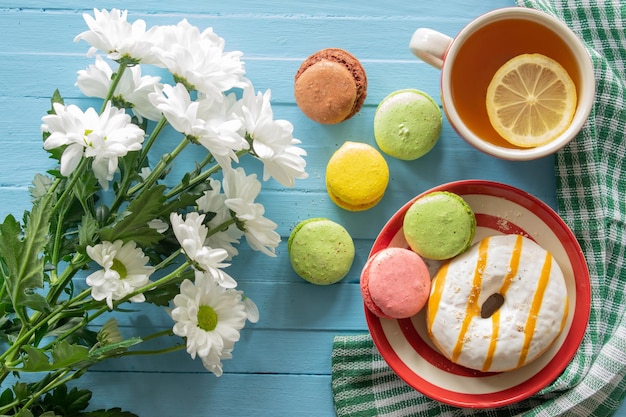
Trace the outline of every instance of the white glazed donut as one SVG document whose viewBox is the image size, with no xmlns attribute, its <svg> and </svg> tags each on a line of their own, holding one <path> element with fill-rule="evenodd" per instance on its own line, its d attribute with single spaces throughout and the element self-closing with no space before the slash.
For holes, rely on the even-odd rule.
<svg viewBox="0 0 626 417">
<path fill-rule="evenodd" d="M 433 279 L 431 292 L 427 307 L 427 330 L 434 344 L 451 361 L 465 367 L 485 372 L 499 372 L 517 369 L 531 362 L 548 349 L 563 329 L 568 312 L 568 300 L 564 276 L 558 264 L 550 253 L 531 240 L 520 235 L 501 235 L 486 238 L 475 244 L 466 252 L 444 263 Z M 493 310 L 483 304 L 491 296 L 489 303 L 503 304 L 488 317 L 481 317 L 481 309 Z M 486 310 L 483 315 L 490 315 Z"/>
</svg>

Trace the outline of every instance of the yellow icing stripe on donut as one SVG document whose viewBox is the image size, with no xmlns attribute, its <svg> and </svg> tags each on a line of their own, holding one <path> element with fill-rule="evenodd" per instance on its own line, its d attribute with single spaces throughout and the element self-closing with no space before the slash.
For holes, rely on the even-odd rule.
<svg viewBox="0 0 626 417">
<path fill-rule="evenodd" d="M 466 312 L 456 344 L 452 352 L 451 358 L 452 362 L 456 362 L 462 351 L 466 336 L 466 334 L 470 324 L 474 317 L 480 315 L 480 307 L 478 304 L 478 300 L 480 293 L 482 278 L 487 261 L 487 255 L 489 242 L 489 238 L 485 238 L 480 242 L 479 247 L 477 263 L 475 268 L 471 292 L 468 298 L 468 303 L 466 308 Z"/>
<path fill-rule="evenodd" d="M 523 238 L 521 235 L 517 235 L 516 240 L 514 247 L 512 251 L 511 258 L 509 262 L 509 267 L 507 270 L 507 274 L 503 282 L 500 290 L 500 294 L 504 296 L 508 290 L 514 278 L 517 274 L 519 267 L 523 243 Z"/>
<path fill-rule="evenodd" d="M 436 316 L 442 295 L 445 285 L 445 279 L 447 275 L 448 271 L 449 262 L 446 262 L 440 269 L 437 273 L 436 278 L 436 283 L 430 296 L 428 301 L 427 316 L 427 328 L 429 335 L 432 340 L 432 333 L 431 328 Z"/>
<path fill-rule="evenodd" d="M 565 302 L 565 308 L 563 314 L 562 321 L 560 327 L 559 332 L 560 334 L 563 330 L 566 324 L 567 319 L 569 310 L 569 299 L 570 298 L 566 297 Z"/>
<path fill-rule="evenodd" d="M 524 365 L 533 336 L 537 318 L 542 302 L 545 291 L 549 280 L 552 261 L 552 256 L 548 253 L 546 255 L 537 286 L 537 289 L 534 296 L 524 330 L 524 343 L 518 363 L 518 367 Z"/>
<path fill-rule="evenodd" d="M 500 311 L 499 309 L 491 315 L 492 323 L 492 332 L 487 354 L 483 366 L 482 371 L 484 372 L 488 371 L 491 366 L 493 360 L 493 356 L 495 351 L 499 333 L 500 321 Z"/>
<path fill-rule="evenodd" d="M 519 266 L 523 242 L 522 236 L 518 234 L 509 262 L 509 266 L 507 269 L 507 273 L 499 291 L 499 292 L 503 297 L 508 290 L 513 279 L 517 274 Z M 488 371 L 491 366 L 497 343 L 499 334 L 500 322 L 500 308 L 491 315 L 492 321 L 492 333 L 488 350 L 482 370 L 484 372 Z"/>
</svg>

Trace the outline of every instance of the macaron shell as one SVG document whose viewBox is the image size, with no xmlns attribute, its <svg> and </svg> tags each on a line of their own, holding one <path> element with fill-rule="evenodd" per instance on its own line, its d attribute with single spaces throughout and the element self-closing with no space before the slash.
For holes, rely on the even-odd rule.
<svg viewBox="0 0 626 417">
<path fill-rule="evenodd" d="M 361 286 L 364 300 L 367 298 L 366 305 L 375 314 L 379 316 L 399 319 L 411 317 L 419 312 L 425 305 L 430 293 L 431 277 L 427 266 L 419 255 L 408 249 L 397 247 L 389 247 L 378 252 L 369 259 L 362 273 L 362 280 L 366 284 Z"/>
<path fill-rule="evenodd" d="M 420 158 L 431 150 L 437 142 L 441 133 L 443 118 L 440 108 L 430 96 L 421 91 L 413 89 L 395 91 L 383 99 L 377 108 L 374 119 L 374 133 L 376 142 L 382 151 L 391 156 L 403 160 L 414 160 Z"/>
<path fill-rule="evenodd" d="M 321 62 L 329 62 L 338 64 L 346 69 L 351 76 L 355 91 L 355 97 L 350 111 L 342 120 L 336 121 L 340 118 L 336 115 L 327 114 L 317 122 L 327 124 L 337 123 L 351 118 L 360 110 L 367 96 L 367 78 L 365 70 L 359 60 L 354 56 L 345 50 L 338 48 L 327 48 L 316 52 L 308 57 L 300 66 L 295 76 L 295 84 L 296 102 L 303 113 L 314 120 L 309 114 L 321 111 L 313 109 L 310 104 L 315 102 L 314 97 L 322 94 L 326 95 L 328 100 L 332 99 L 333 89 L 333 84 L 329 84 L 322 81 L 316 84 L 321 88 L 317 91 L 307 87 L 306 83 L 301 82 L 301 77 L 307 72 Z"/>
<path fill-rule="evenodd" d="M 305 220 L 304 220 L 297 224 L 292 230 L 288 239 L 288 254 L 289 252 L 290 254 L 293 241 L 296 236 L 298 231 L 304 227 L 306 225 L 312 222 L 321 221 L 329 221 L 328 219 L 324 218 L 310 218 Z"/>
<path fill-rule="evenodd" d="M 387 163 L 379 151 L 370 145 L 364 143 L 347 141 L 333 154 L 328 163 L 326 171 L 326 187 L 331 200 L 344 209 L 351 211 L 359 211 L 366 210 L 376 205 L 383 197 L 389 181 L 389 171 Z"/>
<path fill-rule="evenodd" d="M 366 307 L 374 314 L 379 317 L 389 319 L 393 318 L 383 312 L 376 304 L 372 299 L 371 294 L 369 290 L 369 286 L 370 268 L 373 262 L 371 262 L 372 256 L 365 265 L 362 271 L 360 279 L 360 287 L 363 300 Z"/>
<path fill-rule="evenodd" d="M 411 249 L 423 257 L 436 260 L 442 260 L 451 258 L 467 250 L 471 245 L 476 229 L 476 218 L 470 206 L 458 195 L 444 191 L 437 191 L 418 198 L 407 211 L 403 223 L 403 229 L 404 235 Z"/>
<path fill-rule="evenodd" d="M 339 224 L 328 219 L 318 218 L 303 221 L 292 230 L 288 242 L 288 252 L 293 269 L 299 276 L 309 282 L 319 285 L 328 285 L 338 282 L 348 274 L 354 260 L 355 250 L 353 240 L 345 228 Z"/>
<path fill-rule="evenodd" d="M 347 119 L 352 112 L 357 95 L 357 86 L 349 70 L 344 65 L 331 61 L 323 60 L 307 68 L 296 81 L 294 91 L 297 104 L 305 115 L 316 122 L 324 124 L 335 124 Z"/>
</svg>

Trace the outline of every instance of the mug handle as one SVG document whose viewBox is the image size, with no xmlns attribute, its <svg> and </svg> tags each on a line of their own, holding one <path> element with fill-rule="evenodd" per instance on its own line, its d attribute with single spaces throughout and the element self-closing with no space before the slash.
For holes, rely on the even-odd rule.
<svg viewBox="0 0 626 417">
<path fill-rule="evenodd" d="M 423 61 L 438 69 L 442 69 L 445 54 L 453 40 L 452 38 L 440 32 L 427 28 L 419 28 L 414 33 L 409 44 L 409 48 L 411 52 Z"/>
</svg>

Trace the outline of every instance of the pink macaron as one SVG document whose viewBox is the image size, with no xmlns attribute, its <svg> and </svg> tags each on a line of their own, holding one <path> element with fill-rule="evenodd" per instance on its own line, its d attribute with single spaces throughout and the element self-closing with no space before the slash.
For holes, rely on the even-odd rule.
<svg viewBox="0 0 626 417">
<path fill-rule="evenodd" d="M 397 247 L 390 247 L 377 252 L 368 259 L 361 273 L 360 286 L 365 305 L 370 311 L 378 317 L 396 319 L 408 318 L 418 313 L 424 306 L 429 296 L 431 281 L 429 270 L 423 259 L 416 253 L 409 249 Z"/>
</svg>

